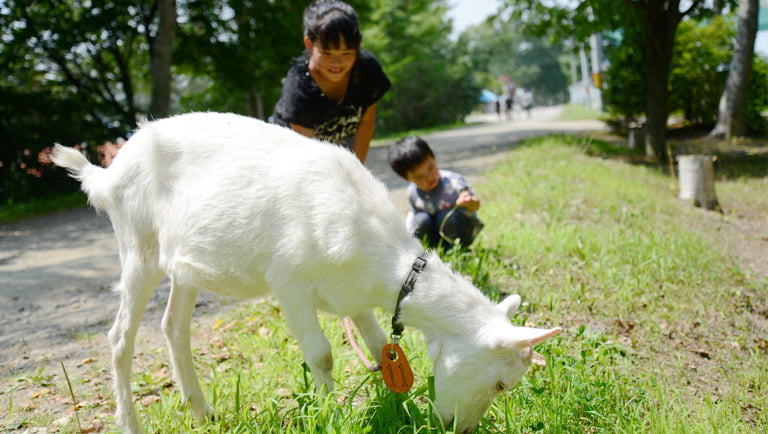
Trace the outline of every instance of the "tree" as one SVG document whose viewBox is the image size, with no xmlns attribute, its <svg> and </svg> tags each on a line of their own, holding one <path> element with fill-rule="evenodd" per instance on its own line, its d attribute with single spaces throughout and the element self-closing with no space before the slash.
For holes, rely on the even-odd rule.
<svg viewBox="0 0 768 434">
<path fill-rule="evenodd" d="M 40 85 L 51 90 L 67 93 L 83 107 L 86 119 L 112 128 L 118 136 L 135 128 L 139 115 L 148 109 L 147 99 L 136 92 L 148 79 L 144 74 L 149 63 L 150 46 L 156 45 L 154 49 L 161 56 L 169 55 L 160 47 L 169 45 L 173 32 L 165 23 L 172 23 L 176 20 L 170 17 L 175 11 L 163 13 L 170 18 L 159 27 L 156 23 L 159 2 L 149 0 L 115 0 L 94 5 L 90 2 L 75 0 L 54 0 L 46 2 L 29 2 L 21 0 L 8 0 L 6 4 L 3 27 L 7 34 L 3 50 L 28 58 L 28 64 L 15 66 L 21 68 L 32 68 L 38 72 L 31 83 L 22 84 L 26 86 Z M 162 60 L 157 68 L 168 68 L 169 60 Z M 157 0 L 163 2 L 163 11 L 168 11 L 169 0 Z"/>
<path fill-rule="evenodd" d="M 496 16 L 491 21 L 468 28 L 459 38 L 459 43 L 465 43 L 477 71 L 486 71 L 498 92 L 501 85 L 496 77 L 503 75 L 511 76 L 517 87 L 532 90 L 538 104 L 553 104 L 565 102 L 567 98 L 567 78 L 558 57 L 565 51 L 562 44 L 551 40 L 548 34 L 540 37 L 519 32 L 520 25 L 514 17 Z"/>
<path fill-rule="evenodd" d="M 236 112 L 264 119 L 269 115 L 280 94 L 281 82 L 288 69 L 291 58 L 299 55 L 304 48 L 302 41 L 303 34 L 302 17 L 304 9 L 312 0 L 287 0 L 279 1 L 257 0 L 188 0 L 187 5 L 187 14 L 179 29 L 179 44 L 175 55 L 177 70 L 182 81 L 193 84 L 181 95 L 182 108 L 186 110 L 214 110 Z"/>
<path fill-rule="evenodd" d="M 693 0 L 687 10 L 680 11 L 680 0 L 623 0 L 628 4 L 639 9 L 643 17 L 644 39 L 644 48 L 646 67 L 646 109 L 645 140 L 646 154 L 656 158 L 662 156 L 666 148 L 667 124 L 669 113 L 669 90 L 668 86 L 677 27 L 683 18 L 691 13 L 702 4 L 702 0 Z"/>
<path fill-rule="evenodd" d="M 752 68 L 754 53 L 754 47 L 757 30 L 759 5 L 757 0 L 740 0 L 738 10 L 738 28 L 734 44 L 733 55 L 725 88 L 719 102 L 718 109 L 718 116 L 716 124 L 710 135 L 718 137 L 730 138 L 734 136 L 742 135 L 745 131 L 746 119 L 745 115 L 747 94 Z"/>
<path fill-rule="evenodd" d="M 683 113 L 686 123 L 712 127 L 716 121 L 718 101 L 722 93 L 727 72 L 723 66 L 728 63 L 732 53 L 731 41 L 735 33 L 730 17 L 722 15 L 717 15 L 703 20 L 693 19 L 683 20 L 678 28 L 670 78 L 670 111 Z"/>
<path fill-rule="evenodd" d="M 148 92 L 139 91 L 148 84 L 149 48 L 158 28 L 156 23 L 158 4 L 149 0 L 115 0 L 108 2 L 96 2 L 72 0 L 31 1 L 23 0 L 6 0 L 0 7 L 0 28 L 4 37 L 0 46 L 0 64 L 4 73 L 0 78 L 0 202 L 48 194 L 70 185 L 55 176 L 48 180 L 41 178 L 44 168 L 39 165 L 38 153 L 55 142 L 71 145 L 83 142 L 98 143 L 121 136 L 134 129 L 140 116 L 147 111 Z M 158 92 L 158 101 L 169 98 L 168 92 Z"/>
<path fill-rule="evenodd" d="M 513 14 L 522 18 L 525 23 L 530 16 L 533 20 L 526 27 L 541 34 L 546 29 L 555 29 L 562 38 L 573 36 L 578 41 L 584 42 L 590 34 L 607 30 L 616 30 L 632 24 L 622 20 L 629 16 L 620 9 L 630 6 L 639 12 L 642 26 L 642 44 L 644 57 L 645 85 L 645 127 L 646 153 L 657 158 L 663 154 L 666 146 L 666 131 L 669 112 L 669 79 L 677 27 L 684 17 L 693 15 L 703 9 L 703 0 L 691 0 L 686 3 L 688 7 L 681 11 L 681 0 L 581 0 L 573 8 L 558 6 L 547 6 L 536 0 L 507 0 L 506 4 L 511 8 Z"/>
<path fill-rule="evenodd" d="M 170 108 L 171 85 L 172 81 L 171 74 L 173 43 L 177 25 L 176 21 L 177 13 L 175 0 L 158 0 L 158 28 L 156 36 L 151 39 L 151 67 L 152 83 L 151 96 L 148 117 L 153 118 L 160 118 L 168 116 Z"/>
<path fill-rule="evenodd" d="M 421 0 L 399 1 L 378 0 L 372 3 L 372 13 L 367 24 L 363 27 L 364 37 L 363 44 L 377 56 L 393 85 L 377 107 L 378 131 L 395 132 L 461 121 L 477 104 L 480 89 L 474 77 L 474 66 L 467 53 L 449 39 L 451 27 L 444 19 L 447 8 L 445 0 Z"/>
</svg>

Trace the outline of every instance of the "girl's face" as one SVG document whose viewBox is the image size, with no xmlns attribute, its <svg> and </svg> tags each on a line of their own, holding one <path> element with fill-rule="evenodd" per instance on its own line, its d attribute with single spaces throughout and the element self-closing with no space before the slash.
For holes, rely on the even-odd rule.
<svg viewBox="0 0 768 434">
<path fill-rule="evenodd" d="M 357 54 L 357 50 L 348 48 L 343 40 L 340 41 L 340 47 L 330 49 L 322 47 L 319 42 L 312 42 L 307 36 L 304 39 L 305 46 L 310 53 L 310 60 L 309 67 L 312 72 L 319 75 L 324 80 L 334 83 L 344 80 L 349 74 L 356 60 Z"/>
<path fill-rule="evenodd" d="M 428 157 L 423 162 L 418 165 L 412 170 L 407 172 L 407 180 L 414 183 L 422 192 L 429 192 L 438 186 L 440 180 L 439 169 L 433 157 Z"/>
</svg>

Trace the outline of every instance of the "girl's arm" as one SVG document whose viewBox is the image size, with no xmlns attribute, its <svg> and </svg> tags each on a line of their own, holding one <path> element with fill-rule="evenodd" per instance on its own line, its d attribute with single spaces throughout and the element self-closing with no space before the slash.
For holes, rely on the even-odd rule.
<svg viewBox="0 0 768 434">
<path fill-rule="evenodd" d="M 361 120 L 357 131 L 355 135 L 354 144 L 354 151 L 359 160 L 364 164 L 370 147 L 370 144 L 374 133 L 376 113 L 376 104 L 374 103 L 367 108 Z"/>
<path fill-rule="evenodd" d="M 297 124 L 290 123 L 290 128 L 295 131 L 305 136 L 310 138 L 314 138 L 315 136 L 314 130 Z"/>
</svg>

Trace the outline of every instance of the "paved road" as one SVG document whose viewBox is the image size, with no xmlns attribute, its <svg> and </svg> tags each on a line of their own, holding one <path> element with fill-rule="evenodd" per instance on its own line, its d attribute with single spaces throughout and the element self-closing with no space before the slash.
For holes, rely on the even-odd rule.
<svg viewBox="0 0 768 434">
<path fill-rule="evenodd" d="M 490 168 L 505 152 L 515 148 L 519 140 L 544 134 L 602 130 L 606 128 L 604 123 L 594 120 L 564 121 L 558 120 L 562 111 L 562 106 L 535 108 L 530 119 L 519 113 L 511 120 L 499 120 L 495 113 L 468 116 L 466 120 L 473 125 L 463 128 L 439 132 L 423 136 L 435 153 L 439 168 L 453 170 L 463 174 L 471 184 L 474 176 Z M 405 212 L 408 206 L 404 191 L 406 182 L 398 177 L 389 167 L 386 160 L 386 145 L 372 148 L 367 159 L 366 166 L 388 186 L 391 192 L 391 198 L 398 208 Z"/>
<path fill-rule="evenodd" d="M 6 374 L 61 360 L 81 360 L 88 357 L 88 341 L 98 341 L 93 345 L 104 345 L 103 336 L 113 320 L 118 304 L 117 296 L 112 290 L 119 276 L 117 249 L 109 221 L 88 209 L 76 209 L 9 225 L 0 225 L 0 380 Z M 455 130 L 440 132 L 424 136 L 434 149 L 441 168 L 452 169 L 464 174 L 473 183 L 476 175 L 493 165 L 502 153 L 513 148 L 519 139 L 549 132 L 567 132 L 602 129 L 600 122 L 558 122 L 559 108 L 543 108 L 534 110 L 532 119 L 514 119 L 510 121 L 499 121 L 494 114 L 477 116 L 469 120 L 483 123 Z M 386 162 L 386 146 L 371 148 L 367 164 L 370 170 L 384 181 L 391 190 L 391 198 L 404 213 L 407 206 L 404 191 L 405 183 L 390 170 Z M 142 327 L 157 329 L 168 292 L 168 284 L 166 280 L 152 298 Z M 229 301 L 202 293 L 197 312 L 213 311 Z"/>
</svg>

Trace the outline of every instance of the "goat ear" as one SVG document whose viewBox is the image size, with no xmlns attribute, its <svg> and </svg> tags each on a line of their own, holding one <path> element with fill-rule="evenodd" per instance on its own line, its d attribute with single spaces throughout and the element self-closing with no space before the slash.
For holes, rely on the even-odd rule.
<svg viewBox="0 0 768 434">
<path fill-rule="evenodd" d="M 521 297 L 516 294 L 507 297 L 496 305 L 502 310 L 508 318 L 512 319 L 513 316 L 517 311 L 521 303 Z"/>
<path fill-rule="evenodd" d="M 513 326 L 511 333 L 507 332 L 502 336 L 498 336 L 494 345 L 501 348 L 523 350 L 527 348 L 531 348 L 556 335 L 562 330 L 560 327 L 549 329 L 543 329 L 527 327 L 521 327 Z"/>
<path fill-rule="evenodd" d="M 516 342 L 514 346 L 521 360 L 527 363 L 542 366 L 546 366 L 545 358 L 540 354 L 533 350 L 533 346 L 537 345 L 545 340 L 558 334 L 562 329 L 558 327 L 550 329 L 542 329 L 523 327 L 517 329 L 524 336 L 515 336 Z"/>
<path fill-rule="evenodd" d="M 531 330 L 535 330 L 536 332 L 534 337 L 529 340 L 532 347 L 560 333 L 562 329 L 561 327 L 556 327 L 551 329 L 529 329 Z"/>
</svg>

